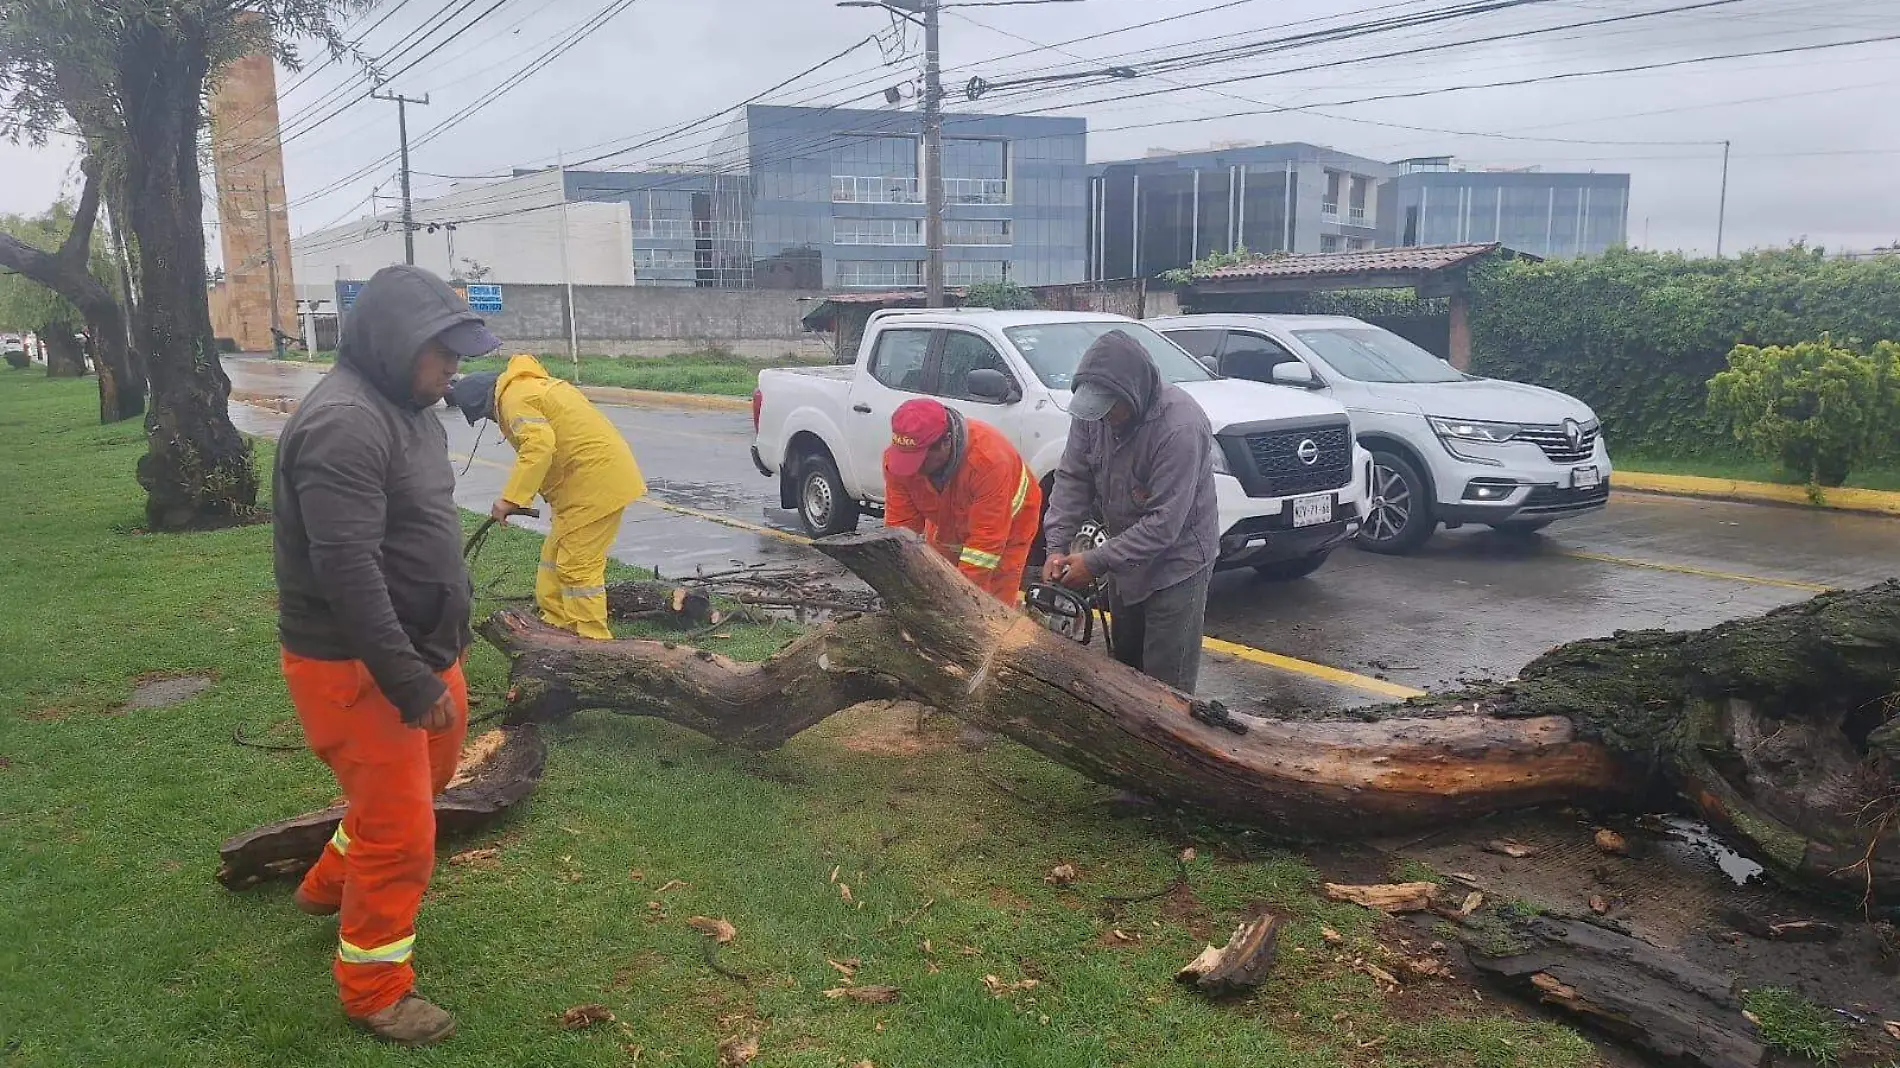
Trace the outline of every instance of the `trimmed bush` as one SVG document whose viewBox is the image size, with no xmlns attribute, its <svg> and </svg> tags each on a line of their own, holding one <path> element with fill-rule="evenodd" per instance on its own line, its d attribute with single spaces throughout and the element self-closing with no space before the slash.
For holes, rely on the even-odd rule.
<svg viewBox="0 0 1900 1068">
<path fill-rule="evenodd" d="M 1900 329 L 1900 256 L 1859 262 L 1827 258 L 1819 250 L 1799 246 L 1718 260 L 1619 250 L 1588 259 L 1544 262 L 1510 261 L 1474 270 L 1470 318 L 1475 372 L 1535 383 L 1578 396 L 1601 414 L 1612 449 L 1686 458 L 1733 451 L 1727 428 L 1708 408 L 1708 381 L 1727 367 L 1727 355 L 1738 346 L 1791 346 L 1829 334 L 1856 349 L 1862 339 L 1893 338 Z"/>
<path fill-rule="evenodd" d="M 1708 411 L 1761 458 L 1779 461 L 1789 473 L 1804 477 L 1811 485 L 1841 486 L 1852 469 L 1891 450 L 1896 436 L 1895 416 L 1900 413 L 1900 396 L 1896 396 L 1895 365 L 1900 346 L 1884 341 L 1865 354 L 1823 338 L 1788 346 L 1738 346 L 1728 355 L 1728 369 L 1712 377 L 1708 384 Z"/>
</svg>

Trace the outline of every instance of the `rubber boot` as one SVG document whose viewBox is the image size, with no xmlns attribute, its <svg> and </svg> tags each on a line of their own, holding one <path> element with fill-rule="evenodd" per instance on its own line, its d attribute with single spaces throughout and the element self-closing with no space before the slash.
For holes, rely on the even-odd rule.
<svg viewBox="0 0 1900 1068">
<path fill-rule="evenodd" d="M 449 1013 L 419 996 L 410 993 L 391 1006 L 365 1017 L 353 1017 L 352 1022 L 381 1039 L 403 1046 L 424 1046 L 438 1043 L 450 1037 L 455 1031 L 455 1021 Z"/>
</svg>

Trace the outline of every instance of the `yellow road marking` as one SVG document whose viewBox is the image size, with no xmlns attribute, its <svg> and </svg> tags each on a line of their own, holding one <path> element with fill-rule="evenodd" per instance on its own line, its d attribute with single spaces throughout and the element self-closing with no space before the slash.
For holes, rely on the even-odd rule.
<svg viewBox="0 0 1900 1068">
<path fill-rule="evenodd" d="M 1204 637 L 1202 647 L 1208 651 L 1234 657 L 1247 662 L 1299 674 L 1376 694 L 1385 697 L 1400 700 L 1423 696 L 1425 691 L 1336 668 L 1274 653 L 1212 637 Z"/>
<path fill-rule="evenodd" d="M 1560 555 L 1591 561 L 1689 575 L 1699 577 L 1789 589 L 1811 593 L 1828 593 L 1836 587 L 1805 581 L 1731 572 L 1686 565 L 1649 561 L 1579 550 L 1559 550 Z"/>
<path fill-rule="evenodd" d="M 1392 699 L 1407 699 L 1424 695 L 1423 691 L 1348 671 L 1212 637 L 1203 637 L 1203 649 L 1257 665 L 1303 675 Z M 794 544 L 811 545 L 811 539 L 767 526 L 683 506 L 643 499 L 635 503 L 690 517 L 712 522 L 732 528 L 774 537 Z M 477 457 L 474 463 L 501 469 L 510 469 L 510 465 Z M 468 461 L 468 454 L 452 454 L 456 460 Z"/>
</svg>

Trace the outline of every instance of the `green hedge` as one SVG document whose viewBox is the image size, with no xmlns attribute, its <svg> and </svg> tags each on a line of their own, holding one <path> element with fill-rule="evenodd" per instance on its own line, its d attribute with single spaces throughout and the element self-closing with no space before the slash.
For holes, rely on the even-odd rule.
<svg viewBox="0 0 1900 1068">
<path fill-rule="evenodd" d="M 1515 261 L 1491 264 L 1474 272 L 1470 314 L 1474 372 L 1540 384 L 1577 396 L 1598 411 L 1613 449 L 1656 455 L 1690 456 L 1733 453 L 1733 440 L 1707 412 L 1707 381 L 1726 367 L 1726 356 L 1737 345 L 1790 345 L 1830 333 L 1837 339 L 1867 342 L 1900 337 L 1900 256 L 1857 262 L 1826 258 L 1819 250 L 1799 246 L 1716 260 L 1648 252 L 1613 251 L 1599 258 L 1543 262 Z"/>
</svg>

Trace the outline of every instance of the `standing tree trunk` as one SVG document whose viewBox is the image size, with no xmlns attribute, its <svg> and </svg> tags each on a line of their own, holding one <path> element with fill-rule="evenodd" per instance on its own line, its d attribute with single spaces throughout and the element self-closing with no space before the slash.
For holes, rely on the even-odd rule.
<svg viewBox="0 0 1900 1068">
<path fill-rule="evenodd" d="M 101 423 L 112 423 L 142 414 L 145 401 L 145 376 L 142 364 L 126 342 L 125 314 L 109 291 L 89 271 L 93 229 L 99 208 L 103 182 L 101 162 L 92 156 L 84 166 L 85 182 L 73 219 L 73 228 L 58 251 L 47 252 L 0 233 L 0 266 L 17 272 L 65 298 L 80 311 L 96 344 L 95 366 L 99 376 Z M 66 354 L 73 349 L 71 324 L 64 324 L 62 331 L 44 328 L 40 337 L 48 352 L 49 376 L 83 375 L 83 362 Z M 65 361 L 71 371 L 56 370 L 55 360 Z M 67 338 L 67 349 L 61 349 L 56 337 Z"/>
<path fill-rule="evenodd" d="M 73 323 L 61 320 L 44 323 L 38 329 L 38 335 L 46 349 L 47 355 L 46 365 L 48 378 L 76 378 L 85 375 L 85 353 L 75 334 L 75 327 Z"/>
<path fill-rule="evenodd" d="M 127 220 L 136 241 L 144 297 L 140 315 L 153 400 L 146 421 L 148 452 L 139 462 L 138 477 L 147 494 L 147 523 L 151 529 L 172 531 L 228 525 L 253 514 L 259 489 L 250 444 L 232 425 L 228 409 L 229 380 L 223 371 L 213 335 L 205 280 L 198 140 L 202 111 L 201 95 L 211 62 L 204 14 L 186 7 L 174 19 L 128 23 L 119 44 L 118 88 L 125 115 Z"/>
</svg>

